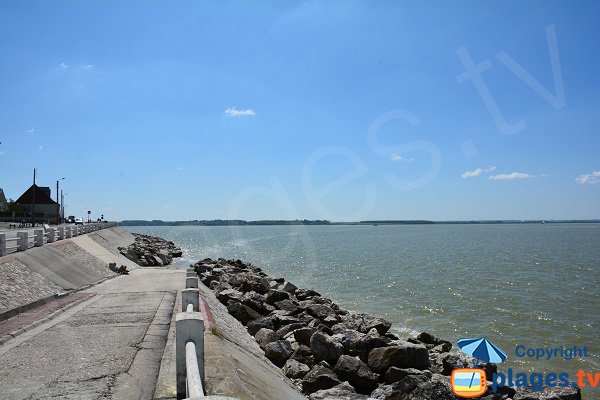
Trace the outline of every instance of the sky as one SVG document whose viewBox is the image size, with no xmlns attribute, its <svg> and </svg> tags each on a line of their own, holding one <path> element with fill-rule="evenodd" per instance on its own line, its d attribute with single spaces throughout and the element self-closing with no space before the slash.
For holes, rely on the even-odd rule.
<svg viewBox="0 0 600 400">
<path fill-rule="evenodd" d="M 37 184 L 55 189 L 57 178 L 65 194 L 66 214 L 84 217 L 87 210 L 112 220 L 135 219 L 326 219 L 334 221 L 389 219 L 471 220 L 476 219 L 600 219 L 600 89 L 598 48 L 600 3 L 589 1 L 289 1 L 0 1 L 0 184 L 7 197 L 15 199 L 32 183 L 33 168 L 37 169 Z"/>
</svg>

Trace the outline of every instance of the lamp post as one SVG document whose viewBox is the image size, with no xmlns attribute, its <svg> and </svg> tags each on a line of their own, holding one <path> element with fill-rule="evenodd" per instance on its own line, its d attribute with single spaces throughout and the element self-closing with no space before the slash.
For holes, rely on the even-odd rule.
<svg viewBox="0 0 600 400">
<path fill-rule="evenodd" d="M 61 219 L 64 224 L 65 219 L 64 218 L 65 208 L 64 197 L 69 195 L 67 194 L 69 193 L 64 193 L 64 195 L 62 189 L 61 192 Z"/>
<path fill-rule="evenodd" d="M 59 182 L 60 180 L 64 180 L 65 178 L 63 177 L 56 181 L 56 204 L 57 202 L 56 209 L 56 225 L 59 225 L 60 223 L 60 212 L 59 193 Z"/>
</svg>

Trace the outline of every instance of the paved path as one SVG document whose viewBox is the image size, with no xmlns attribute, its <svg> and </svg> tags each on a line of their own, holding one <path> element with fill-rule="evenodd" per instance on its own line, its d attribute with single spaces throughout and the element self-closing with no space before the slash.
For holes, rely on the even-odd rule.
<svg viewBox="0 0 600 400">
<path fill-rule="evenodd" d="M 84 300 L 48 322 L 43 323 L 0 346 L 0 399 L 152 399 L 162 356 L 166 341 L 177 291 L 185 287 L 185 272 L 171 269 L 144 268 L 133 271 L 130 275 L 109 280 L 84 292 L 92 297 Z"/>
</svg>

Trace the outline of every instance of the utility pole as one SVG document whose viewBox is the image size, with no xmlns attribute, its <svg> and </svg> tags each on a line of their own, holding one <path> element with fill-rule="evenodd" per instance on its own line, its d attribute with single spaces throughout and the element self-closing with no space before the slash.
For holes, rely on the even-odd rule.
<svg viewBox="0 0 600 400">
<path fill-rule="evenodd" d="M 32 227 L 36 226 L 35 225 L 35 204 L 36 184 L 36 168 L 34 168 L 33 180 L 33 184 L 32 189 L 33 189 L 32 202 Z"/>
</svg>

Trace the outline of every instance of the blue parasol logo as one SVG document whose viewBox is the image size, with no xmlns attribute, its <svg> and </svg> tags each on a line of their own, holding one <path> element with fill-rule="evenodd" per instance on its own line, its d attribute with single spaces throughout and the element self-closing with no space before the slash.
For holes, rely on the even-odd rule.
<svg viewBox="0 0 600 400">
<path fill-rule="evenodd" d="M 480 361 L 496 363 L 503 363 L 507 358 L 507 354 L 484 337 L 480 338 L 467 338 L 458 340 L 458 345 L 461 350 L 468 355 L 472 356 Z"/>
</svg>

